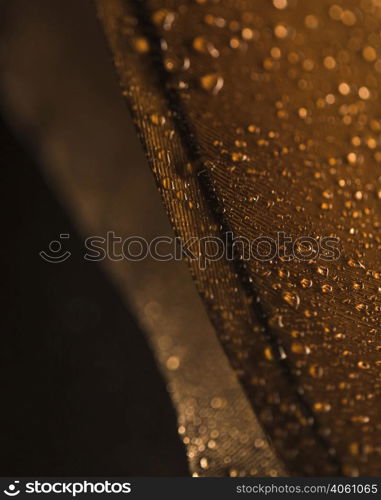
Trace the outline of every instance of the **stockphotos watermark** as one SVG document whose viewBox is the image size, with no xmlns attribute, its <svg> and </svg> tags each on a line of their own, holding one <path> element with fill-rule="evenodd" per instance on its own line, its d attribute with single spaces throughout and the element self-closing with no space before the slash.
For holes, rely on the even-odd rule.
<svg viewBox="0 0 381 500">
<path fill-rule="evenodd" d="M 52 495 L 68 495 L 74 498 L 82 494 L 127 494 L 132 492 L 131 482 L 122 482 L 105 480 L 99 481 L 86 481 L 88 480 L 79 481 L 75 480 L 71 481 L 36 480 L 30 481 L 25 481 L 15 480 L 7 485 L 3 492 L 7 497 L 16 497 L 20 494 L 44 495 L 49 497 Z"/>
<path fill-rule="evenodd" d="M 131 236 L 124 238 L 109 230 L 104 236 L 89 236 L 84 240 L 83 257 L 84 261 L 97 262 L 106 260 L 115 261 L 121 261 L 125 260 L 135 262 L 151 259 L 157 261 L 179 261 L 185 258 L 192 261 L 197 261 L 200 268 L 205 270 L 210 263 L 223 259 L 229 261 L 237 259 L 244 261 L 256 260 L 261 262 L 272 261 L 278 259 L 284 262 L 294 260 L 308 261 L 315 260 L 331 261 L 336 260 L 340 257 L 340 239 L 332 236 L 323 236 L 316 238 L 307 235 L 294 238 L 283 232 L 278 232 L 273 236 L 262 235 L 253 240 L 243 237 L 237 237 L 231 232 L 226 233 L 223 237 L 210 236 L 200 238 L 194 237 L 184 240 L 178 237 L 158 236 L 150 240 L 140 236 Z M 49 263 L 62 263 L 68 260 L 72 255 L 70 248 L 70 233 L 61 233 L 58 239 L 51 240 L 47 249 L 39 252 L 40 258 Z"/>
</svg>

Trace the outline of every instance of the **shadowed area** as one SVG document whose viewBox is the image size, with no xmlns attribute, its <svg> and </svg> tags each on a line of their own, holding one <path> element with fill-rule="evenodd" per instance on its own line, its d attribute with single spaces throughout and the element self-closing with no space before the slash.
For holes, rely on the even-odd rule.
<svg viewBox="0 0 381 500">
<path fill-rule="evenodd" d="M 177 435 L 175 415 L 167 392 L 141 330 L 98 265 L 83 261 L 83 244 L 62 208 L 45 184 L 34 164 L 3 123 L 0 122 L 1 195 L 3 272 L 1 283 L 2 314 L 1 319 L 1 391 L 2 395 L 0 463 L 2 475 L 188 475 L 184 450 Z M 70 233 L 67 246 L 73 256 L 63 264 L 48 264 L 39 257 L 39 251 L 48 248 L 49 242 L 61 233 Z"/>
</svg>

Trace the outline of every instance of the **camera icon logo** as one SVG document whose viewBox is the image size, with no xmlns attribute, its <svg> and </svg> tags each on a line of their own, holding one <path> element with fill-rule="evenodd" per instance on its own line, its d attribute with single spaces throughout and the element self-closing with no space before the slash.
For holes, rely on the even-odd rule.
<svg viewBox="0 0 381 500">
<path fill-rule="evenodd" d="M 39 254 L 41 258 L 45 261 L 49 263 L 61 263 L 66 261 L 71 256 L 71 252 L 64 249 L 61 240 L 69 239 L 70 235 L 66 233 L 61 233 L 59 236 L 59 240 L 52 240 L 49 244 L 48 251 L 40 251 Z"/>
</svg>

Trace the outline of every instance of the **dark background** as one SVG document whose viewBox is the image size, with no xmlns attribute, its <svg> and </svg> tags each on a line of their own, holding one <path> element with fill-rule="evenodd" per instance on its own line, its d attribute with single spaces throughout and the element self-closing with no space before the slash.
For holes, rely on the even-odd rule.
<svg viewBox="0 0 381 500">
<path fill-rule="evenodd" d="M 178 436 L 176 417 L 167 389 L 142 331 L 108 276 L 98 264 L 83 261 L 83 240 L 65 207 L 59 201 L 56 190 L 47 180 L 40 163 L 41 153 L 36 131 L 44 129 L 44 141 L 49 142 L 51 126 L 61 127 L 63 137 L 70 137 L 77 147 L 79 162 L 95 164 L 97 156 L 91 157 L 93 140 L 102 141 L 101 133 L 108 129 L 111 137 L 125 135 L 125 122 L 118 121 L 113 110 L 119 110 L 119 89 L 112 64 L 92 0 L 0 0 L 0 195 L 2 272 L 0 283 L 1 305 L 0 383 L 1 387 L 0 436 L 0 476 L 97 475 L 189 475 L 185 450 Z M 67 245 L 73 256 L 66 262 L 56 265 L 44 262 L 39 255 L 40 250 L 47 250 L 49 242 L 63 232 L 71 234 Z M 115 155 L 109 138 L 104 137 L 104 156 L 123 170 L 133 163 L 133 147 L 128 145 Z M 19 106 L 22 114 L 34 108 L 36 129 L 22 126 L 12 114 L 12 108 Z M 127 121 L 128 111 L 123 107 L 119 115 Z M 14 88 L 17 96 L 11 106 L 9 97 Z"/>
<path fill-rule="evenodd" d="M 142 332 L 115 290 L 97 264 L 83 261 L 80 257 L 81 241 L 71 221 L 46 185 L 30 152 L 11 131 L 4 119 L 0 119 L 0 194 L 2 271 L 1 280 L 1 411 L 0 472 L 2 476 L 43 475 L 188 475 L 184 449 L 177 434 L 175 414 L 163 381 Z M 48 264 L 39 257 L 38 252 L 45 249 L 58 228 L 71 234 L 70 247 L 73 257 L 61 265 Z"/>
</svg>

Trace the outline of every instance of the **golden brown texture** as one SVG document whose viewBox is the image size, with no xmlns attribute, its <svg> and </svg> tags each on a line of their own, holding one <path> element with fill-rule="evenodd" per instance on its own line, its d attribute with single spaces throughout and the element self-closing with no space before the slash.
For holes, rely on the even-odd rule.
<svg viewBox="0 0 381 500">
<path fill-rule="evenodd" d="M 229 231 L 252 240 L 261 235 L 275 237 L 280 230 L 295 238 L 303 236 L 340 238 L 341 258 L 329 262 L 292 260 L 214 262 L 204 271 L 191 262 L 192 272 L 221 340 L 259 418 L 291 472 L 301 474 L 379 475 L 381 471 L 380 406 L 381 343 L 379 339 L 380 279 L 378 251 L 380 242 L 380 133 L 379 74 L 381 70 L 380 6 L 378 1 L 315 2 L 290 0 L 258 1 L 235 1 L 99 0 L 100 10 L 128 100 L 145 144 L 173 226 L 184 239 L 192 236 L 217 235 Z"/>
</svg>

